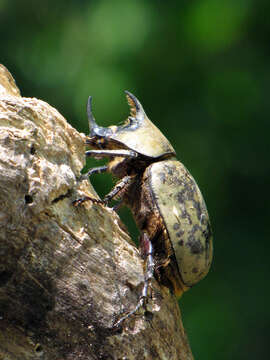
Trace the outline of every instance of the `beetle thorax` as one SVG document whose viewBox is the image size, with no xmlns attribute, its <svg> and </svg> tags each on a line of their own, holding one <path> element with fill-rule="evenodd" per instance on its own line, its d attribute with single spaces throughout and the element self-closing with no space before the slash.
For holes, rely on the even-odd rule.
<svg viewBox="0 0 270 360">
<path fill-rule="evenodd" d="M 114 157 L 108 164 L 108 169 L 112 174 L 118 178 L 122 178 L 126 175 L 128 174 L 130 166 L 130 160 L 126 159 L 122 157 Z"/>
<path fill-rule="evenodd" d="M 137 158 L 132 158 L 114 157 L 108 164 L 108 168 L 111 173 L 118 178 L 122 178 L 127 175 L 143 174 L 145 168 L 154 160 L 150 159 L 145 158 L 147 157 L 138 156 Z"/>
</svg>

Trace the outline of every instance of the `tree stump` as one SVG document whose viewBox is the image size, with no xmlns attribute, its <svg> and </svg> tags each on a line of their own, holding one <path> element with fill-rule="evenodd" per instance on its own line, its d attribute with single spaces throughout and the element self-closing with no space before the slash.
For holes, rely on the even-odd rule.
<svg viewBox="0 0 270 360">
<path fill-rule="evenodd" d="M 115 330 L 113 324 L 123 313 L 133 309 L 138 300 L 143 283 L 143 265 L 138 251 L 115 212 L 109 208 L 89 201 L 75 208 L 73 201 L 84 195 L 98 198 L 89 181 L 80 175 L 85 162 L 85 136 L 72 128 L 58 111 L 43 101 L 32 98 L 22 98 L 11 74 L 0 64 L 0 198 L 1 203 L 0 220 L 0 360 L 45 359 L 51 360 L 72 359 L 115 359 L 119 360 L 148 359 L 188 360 L 193 359 L 182 323 L 177 301 L 167 288 L 153 281 L 152 297 L 149 301 L 148 308 L 152 316 L 148 318 L 142 311 L 123 322 L 122 327 Z"/>
</svg>

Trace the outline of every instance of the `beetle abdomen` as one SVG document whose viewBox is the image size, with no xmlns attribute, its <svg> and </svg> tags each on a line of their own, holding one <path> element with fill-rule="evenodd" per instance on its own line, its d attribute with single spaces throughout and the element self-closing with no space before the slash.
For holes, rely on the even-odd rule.
<svg viewBox="0 0 270 360">
<path fill-rule="evenodd" d="M 212 259 L 212 235 L 208 213 L 201 193 L 195 181 L 183 164 L 176 160 L 166 160 L 154 163 L 148 168 L 149 181 L 151 185 L 152 196 L 157 206 L 164 221 L 176 258 L 180 275 L 183 282 L 186 286 L 191 286 L 198 282 L 208 273 Z"/>
</svg>

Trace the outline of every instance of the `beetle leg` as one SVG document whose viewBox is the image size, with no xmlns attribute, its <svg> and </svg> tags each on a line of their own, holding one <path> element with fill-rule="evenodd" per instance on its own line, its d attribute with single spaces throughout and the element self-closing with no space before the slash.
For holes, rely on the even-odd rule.
<svg viewBox="0 0 270 360">
<path fill-rule="evenodd" d="M 104 198 L 103 200 L 98 199 L 87 196 L 85 196 L 74 201 L 73 200 L 73 205 L 77 206 L 81 204 L 86 201 L 91 201 L 95 203 L 98 203 L 106 205 L 111 200 L 122 190 L 123 190 L 125 186 L 127 186 L 132 178 L 131 176 L 125 176 Z M 90 170 L 87 174 L 98 173 L 106 171 L 107 167 L 105 165 L 104 167 L 94 168 Z M 121 206 L 122 201 L 121 199 L 120 204 L 116 205 Z"/>
<path fill-rule="evenodd" d="M 153 246 L 151 241 L 148 235 L 144 232 L 143 233 L 140 238 L 140 246 L 142 250 L 143 258 L 145 259 L 146 263 L 146 268 L 144 276 L 144 286 L 142 292 L 141 298 L 147 299 L 148 289 L 150 282 L 154 275 L 155 263 L 154 264 L 153 251 Z"/>
<path fill-rule="evenodd" d="M 130 176 L 125 176 L 120 182 L 116 184 L 116 186 L 103 198 L 104 203 L 108 203 L 111 200 L 122 190 L 129 184 L 132 177 Z"/>
<path fill-rule="evenodd" d="M 124 150 L 89 150 L 85 152 L 85 155 L 91 157 L 97 158 L 97 159 L 105 157 L 120 157 L 135 158 L 137 157 L 137 153 L 134 151 L 130 150 L 126 150 L 122 149 Z"/>
<path fill-rule="evenodd" d="M 119 319 L 114 325 L 114 327 L 118 327 L 121 323 L 135 313 L 142 307 L 146 305 L 148 294 L 148 290 L 150 282 L 154 275 L 154 271 L 155 265 L 153 255 L 153 248 L 151 240 L 145 232 L 143 232 L 140 238 L 140 242 L 146 261 L 146 270 L 144 274 L 144 285 L 138 302 L 135 308 L 127 314 Z"/>
<path fill-rule="evenodd" d="M 106 172 L 108 167 L 106 166 L 107 165 L 103 166 L 92 168 L 84 175 L 89 177 L 93 174 L 99 174 L 105 172 Z"/>
<path fill-rule="evenodd" d="M 144 286 L 142 292 L 140 301 L 142 298 L 143 300 L 143 305 L 145 305 L 147 300 L 149 284 L 154 275 L 155 263 L 154 264 L 153 251 L 153 247 L 152 243 L 150 239 L 146 233 L 143 233 L 140 239 L 141 248 L 143 245 L 143 252 L 146 263 L 146 269 L 144 275 Z"/>
</svg>

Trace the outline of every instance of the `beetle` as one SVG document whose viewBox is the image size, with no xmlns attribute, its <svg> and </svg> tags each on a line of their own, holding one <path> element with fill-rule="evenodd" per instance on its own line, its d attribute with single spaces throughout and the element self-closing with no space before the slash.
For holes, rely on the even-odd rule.
<svg viewBox="0 0 270 360">
<path fill-rule="evenodd" d="M 141 307 L 146 306 L 149 286 L 154 274 L 160 282 L 171 289 L 178 298 L 187 290 L 203 278 L 208 273 L 212 259 L 212 233 L 207 209 L 201 193 L 194 179 L 182 163 L 176 159 L 176 152 L 170 143 L 155 125 L 150 121 L 138 99 L 131 92 L 125 91 L 130 108 L 130 115 L 122 126 L 102 127 L 97 124 L 92 113 L 92 97 L 88 97 L 87 110 L 90 133 L 85 144 L 90 145 L 91 150 L 86 151 L 86 156 L 100 159 L 104 157 L 110 158 L 107 165 L 89 169 L 88 176 L 97 173 L 110 172 L 120 180 L 101 202 L 106 205 L 113 199 L 119 199 L 118 209 L 122 204 L 127 205 L 131 210 L 140 231 L 140 251 L 145 263 L 144 276 L 144 283 L 140 298 L 135 308 L 116 322 L 115 327 L 136 312 Z M 98 201 L 86 196 L 76 201 L 76 205 L 88 200 Z"/>
</svg>

